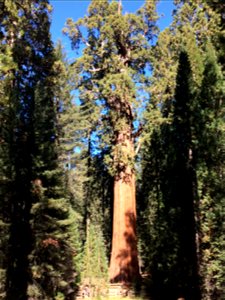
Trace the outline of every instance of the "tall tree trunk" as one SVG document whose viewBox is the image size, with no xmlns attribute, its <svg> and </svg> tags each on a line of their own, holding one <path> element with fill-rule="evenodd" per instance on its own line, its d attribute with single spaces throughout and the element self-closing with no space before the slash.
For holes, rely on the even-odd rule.
<svg viewBox="0 0 225 300">
<path fill-rule="evenodd" d="M 139 274 L 138 257 L 136 231 L 136 208 L 135 185 L 135 175 L 132 167 L 126 164 L 122 167 L 118 166 L 119 169 L 114 179 L 114 197 L 113 220 L 113 229 L 112 248 L 109 274 L 111 282 L 124 282 L 131 283 L 140 276 Z M 130 132 L 126 131 L 121 131 L 118 135 L 116 143 L 116 147 L 122 151 L 122 155 L 132 157 L 134 156 L 134 150 L 133 139 Z M 118 153 L 115 153 L 114 159 L 118 159 Z"/>
</svg>

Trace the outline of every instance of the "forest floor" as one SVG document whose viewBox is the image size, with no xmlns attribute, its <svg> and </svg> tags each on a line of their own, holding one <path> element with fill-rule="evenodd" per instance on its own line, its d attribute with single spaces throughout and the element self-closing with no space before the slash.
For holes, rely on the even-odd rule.
<svg viewBox="0 0 225 300">
<path fill-rule="evenodd" d="M 98 289 L 98 293 L 95 292 L 86 286 L 84 287 L 80 287 L 80 289 L 77 295 L 76 300 L 123 300 L 121 299 L 128 300 L 143 300 L 150 299 L 149 293 L 147 291 L 145 282 L 142 282 L 141 288 L 139 288 L 137 292 L 135 288 L 134 288 L 130 286 L 125 286 L 121 284 L 110 284 L 105 287 L 102 289 Z"/>
<path fill-rule="evenodd" d="M 138 297 L 132 297 L 132 298 L 125 296 L 127 297 L 121 297 L 123 296 L 119 297 L 120 296 L 116 297 L 104 297 L 98 296 L 100 297 L 97 297 L 90 300 L 124 300 L 122 299 L 127 300 L 144 300 L 144 298 Z"/>
<path fill-rule="evenodd" d="M 104 281 L 99 281 L 95 280 L 93 285 L 93 279 L 91 285 L 89 279 L 83 280 L 83 285 L 80 285 L 79 289 L 76 296 L 76 300 L 119 300 L 123 299 L 128 300 L 142 300 L 151 299 L 149 291 L 150 281 L 149 274 L 142 274 L 141 281 L 132 284 L 116 283 L 108 283 Z"/>
<path fill-rule="evenodd" d="M 104 296 L 98 295 L 100 296 L 92 297 L 88 297 L 82 298 L 78 297 L 75 299 L 94 300 L 144 300 L 147 298 L 143 297 L 138 296 L 140 297 L 132 296 L 133 297 L 125 296 Z"/>
</svg>

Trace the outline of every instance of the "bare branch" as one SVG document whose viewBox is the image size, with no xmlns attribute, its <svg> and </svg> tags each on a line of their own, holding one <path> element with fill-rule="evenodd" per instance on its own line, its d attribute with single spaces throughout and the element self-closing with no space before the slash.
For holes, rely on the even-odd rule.
<svg viewBox="0 0 225 300">
<path fill-rule="evenodd" d="M 141 146 L 141 142 L 139 140 L 137 147 L 135 151 L 135 157 L 137 155 L 139 151 Z"/>
<path fill-rule="evenodd" d="M 96 68 L 98 69 L 94 68 L 88 71 L 91 72 L 97 72 L 103 70 L 100 68 Z"/>
</svg>

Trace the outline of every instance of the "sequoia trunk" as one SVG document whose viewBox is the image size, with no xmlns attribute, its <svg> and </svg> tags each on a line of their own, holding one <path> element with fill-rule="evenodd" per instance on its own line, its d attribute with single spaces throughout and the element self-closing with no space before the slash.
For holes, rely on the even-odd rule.
<svg viewBox="0 0 225 300">
<path fill-rule="evenodd" d="M 135 281 L 139 276 L 138 256 L 136 232 L 136 210 L 135 187 L 135 175 L 132 166 L 126 164 L 121 167 L 118 165 L 118 171 L 114 179 L 114 197 L 113 220 L 113 228 L 112 249 L 109 274 L 111 282 L 125 282 L 130 283 Z M 120 132 L 117 141 L 117 145 L 122 153 L 122 156 L 129 157 L 133 157 L 134 151 L 133 141 L 130 134 L 126 132 Z M 116 153 L 114 159 L 117 159 L 118 153 Z"/>
</svg>

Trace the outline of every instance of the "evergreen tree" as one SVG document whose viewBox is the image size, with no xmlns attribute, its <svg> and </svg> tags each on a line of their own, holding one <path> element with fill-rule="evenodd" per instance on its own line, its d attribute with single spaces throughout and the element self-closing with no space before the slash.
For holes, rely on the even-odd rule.
<svg viewBox="0 0 225 300">
<path fill-rule="evenodd" d="M 83 186 L 85 181 L 87 180 L 86 175 L 87 171 L 85 154 L 86 152 L 86 146 L 84 141 L 86 133 L 87 123 L 86 116 L 83 116 L 79 105 L 76 101 L 77 99 L 73 94 L 75 83 L 76 74 L 74 74 L 71 65 L 68 60 L 62 44 L 58 42 L 55 49 L 57 61 L 57 72 L 58 72 L 55 95 L 57 126 L 57 141 L 59 145 L 59 156 L 60 166 L 64 169 L 66 186 L 70 199 L 71 205 L 80 215 L 84 215 L 84 190 Z"/>
<path fill-rule="evenodd" d="M 152 135 L 151 141 L 143 157 L 144 161 L 143 176 L 143 186 L 142 191 L 144 200 L 144 204 L 141 208 L 143 212 L 142 238 L 146 241 L 148 237 L 150 241 L 150 248 L 146 249 L 150 259 L 146 258 L 148 264 L 152 275 L 153 284 L 156 300 L 166 296 L 169 300 L 181 297 L 187 299 L 199 299 L 199 287 L 197 253 L 197 247 L 195 239 L 196 231 L 195 217 L 196 183 L 195 151 L 193 129 L 193 115 L 196 104 L 196 98 L 193 79 L 188 57 L 185 52 L 181 52 L 177 75 L 177 82 L 171 115 L 172 120 L 170 124 L 164 123 L 157 129 L 157 127 Z M 148 228 L 150 230 L 147 236 L 144 235 Z"/>
<path fill-rule="evenodd" d="M 198 85 L 201 85 L 201 74 L 203 70 L 201 59 L 204 55 L 205 45 L 209 37 L 212 40 L 216 41 L 219 31 L 219 20 L 218 16 L 210 7 L 207 1 L 179 1 L 174 1 L 176 5 L 173 16 L 173 21 L 171 25 L 160 33 L 154 51 L 152 84 L 150 88 L 151 97 L 151 101 L 164 105 L 169 107 L 169 99 L 172 100 L 175 92 L 176 82 L 177 68 L 181 46 L 187 46 L 194 81 L 198 81 Z M 200 50 L 196 58 L 196 52 L 193 47 Z"/>
<path fill-rule="evenodd" d="M 2 1 L 0 4 L 1 11 L 0 16 L 0 76 L 0 129 L 0 177 L 0 196 L 1 200 L 0 207 L 0 299 L 4 299 L 5 295 L 5 281 L 6 277 L 5 275 L 7 262 L 6 259 L 6 254 L 8 250 L 8 237 L 9 215 L 8 199 L 11 193 L 9 187 L 10 180 L 12 180 L 12 170 L 10 160 L 10 144 L 12 135 L 10 133 L 10 125 L 12 122 L 11 118 L 12 114 L 9 103 L 9 97 L 10 85 L 12 81 L 12 69 L 14 66 L 12 56 L 12 52 L 9 46 L 9 40 L 4 33 L 4 23 L 7 22 L 7 16 L 8 18 L 7 9 Z"/>
<path fill-rule="evenodd" d="M 52 299 L 60 290 L 70 300 L 75 291 L 74 284 L 74 239 L 71 232 L 74 222 L 68 202 L 65 197 L 65 190 L 58 162 L 56 108 L 54 95 L 56 87 L 54 83 L 58 75 L 56 60 L 50 38 L 49 28 L 50 24 L 49 19 L 50 7 L 48 1 L 17 2 L 9 1 L 3 1 L 4 15 L 1 25 L 2 42 L 1 63 L 2 88 L 1 100 L 6 99 L 0 104 L 4 112 L 2 120 L 4 126 L 1 131 L 1 162 L 4 166 L 0 177 L 4 187 L 4 196 L 1 209 L 4 213 L 3 219 L 9 224 L 9 237 L 6 255 L 7 261 L 2 263 L 7 267 L 6 276 L 5 299 L 25 299 L 29 296 L 34 296 L 40 299 Z M 47 254 L 52 254 L 49 258 Z"/>
<path fill-rule="evenodd" d="M 79 213 L 82 242 L 85 240 L 86 224 L 91 221 L 100 226 L 104 232 L 105 235 L 110 236 L 110 226 L 111 222 L 108 223 L 104 222 L 104 218 L 110 219 L 111 205 L 111 194 L 112 190 L 111 177 L 108 172 L 104 160 L 104 156 L 102 153 L 107 150 L 105 145 L 97 145 L 101 150 L 96 150 L 96 143 L 92 137 L 91 128 L 93 126 L 89 119 L 89 110 L 83 99 L 79 100 L 72 95 L 76 81 L 76 74 L 73 73 L 73 61 L 71 64 L 67 61 L 62 45 L 58 43 L 56 49 L 57 55 L 59 60 L 58 65 L 60 72 L 57 85 L 59 88 L 56 99 L 57 105 L 57 126 L 59 130 L 60 160 L 62 165 L 66 170 L 66 187 L 69 194 L 72 207 Z M 96 217 L 96 210 L 100 213 Z M 108 253 L 109 251 L 110 243 L 108 243 Z M 96 141 L 99 138 L 95 137 Z"/>
<path fill-rule="evenodd" d="M 177 245 L 176 253 L 177 257 L 174 270 L 178 272 L 179 276 L 177 289 L 184 298 L 200 299 L 199 290 L 197 251 L 197 247 L 195 239 L 196 232 L 195 215 L 196 187 L 196 163 L 193 130 L 192 131 L 193 122 L 192 118 L 196 104 L 195 103 L 195 97 L 190 65 L 187 54 L 181 51 L 178 69 L 176 90 L 175 91 L 172 130 L 172 146 L 174 149 L 174 160 L 170 174 L 172 178 L 172 182 L 170 182 L 170 198 L 165 204 L 165 210 L 169 211 L 169 214 L 172 219 L 169 224 L 172 222 L 171 232 L 174 231 L 175 239 L 174 245 Z"/>
<path fill-rule="evenodd" d="M 199 106 L 201 110 L 201 117 L 198 121 L 198 126 L 196 132 L 198 139 L 198 175 L 199 197 L 200 201 L 199 208 L 200 244 L 201 249 L 200 256 L 200 267 L 203 284 L 203 299 L 222 299 L 223 297 L 224 275 L 222 266 L 224 261 L 224 253 L 223 249 L 224 241 L 224 230 L 223 225 L 224 221 L 224 190 L 223 186 L 224 162 L 224 132 L 223 134 L 224 122 L 223 118 L 224 112 L 224 106 L 223 102 L 224 96 L 224 86 L 221 68 L 218 64 L 215 50 L 209 41 L 206 46 L 206 52 L 204 76 L 201 91 L 199 98 Z"/>
<path fill-rule="evenodd" d="M 106 286 L 108 278 L 108 263 L 106 255 L 106 248 L 104 243 L 104 239 L 101 231 L 101 227 L 99 225 L 90 223 L 88 221 L 87 228 L 87 232 L 86 241 L 84 247 L 82 267 L 82 283 L 88 288 L 89 292 L 89 296 L 96 296 L 103 292 L 103 290 Z"/>
<path fill-rule="evenodd" d="M 133 108 L 138 96 L 135 83 L 139 81 L 142 86 L 144 71 L 150 56 L 150 50 L 149 41 L 153 38 L 155 31 L 155 22 L 157 18 L 155 12 L 155 2 L 146 2 L 145 6 L 136 14 L 123 14 L 121 3 L 102 1 L 92 1 L 88 10 L 88 16 L 75 22 L 68 20 L 66 31 L 72 41 L 72 45 L 75 49 L 84 42 L 83 56 L 74 62 L 74 71 L 79 74 L 78 85 L 82 99 L 92 112 L 91 118 L 98 120 L 94 128 L 95 131 L 100 131 L 109 137 L 108 142 L 109 154 L 106 159 L 114 178 L 114 209 L 112 251 L 110 266 L 110 281 L 115 282 L 131 282 L 139 276 L 139 271 L 137 255 L 136 226 L 135 182 L 134 169 L 134 128 L 133 124 L 135 117 Z M 81 26 L 86 27 L 87 37 L 81 30 Z M 98 126 L 105 125 L 104 130 Z"/>
<path fill-rule="evenodd" d="M 150 241 L 150 247 L 143 246 L 143 250 L 146 257 L 146 263 L 153 274 L 153 286 L 159 291 L 162 287 L 171 289 L 176 281 L 181 288 L 186 273 L 185 268 L 181 270 L 179 266 L 184 266 L 179 257 L 179 252 L 182 247 L 183 234 L 188 227 L 192 233 L 192 242 L 188 246 L 194 245 L 192 253 L 197 253 L 192 271 L 199 269 L 204 286 L 201 286 L 203 298 L 208 299 L 221 296 L 220 292 L 212 287 L 221 284 L 221 271 L 218 267 L 224 256 L 220 250 L 220 261 L 213 253 L 218 251 L 219 244 L 223 244 L 222 226 L 215 222 L 216 207 L 220 207 L 220 220 L 223 219 L 223 202 L 219 188 L 215 191 L 213 182 L 220 183 L 223 155 L 214 160 L 212 158 L 221 148 L 220 143 L 223 139 L 223 135 L 218 134 L 223 123 L 220 117 L 223 113 L 222 99 L 218 102 L 218 98 L 223 99 L 221 74 L 214 55 L 214 60 L 211 50 L 211 63 L 207 62 L 209 58 L 208 40 L 211 39 L 214 44 L 218 45 L 217 38 L 220 34 L 219 19 L 217 14 L 210 9 L 209 3 L 176 1 L 179 5 L 175 14 L 172 26 L 160 35 L 155 50 L 156 57 L 167 58 L 160 60 L 155 59 L 153 67 L 153 84 L 151 88 L 151 101 L 146 115 L 147 119 L 146 134 L 147 138 L 142 158 L 143 170 L 143 181 L 140 197 L 145 198 L 140 207 L 142 211 L 142 239 Z M 178 53 L 183 47 L 186 49 L 192 75 L 192 82 L 189 93 L 183 88 L 179 98 L 185 100 L 177 106 L 177 92 L 179 88 L 175 79 L 182 75 L 185 84 L 184 72 L 179 74 L 180 68 L 176 68 Z M 191 213 L 179 218 L 185 211 L 190 211 L 182 205 L 188 199 L 194 205 Z M 206 167 L 212 159 L 221 169 L 213 172 L 213 167 Z M 214 232 L 220 242 L 216 243 L 210 240 L 212 228 L 216 228 Z M 215 265 L 210 268 L 209 257 L 214 257 Z M 213 196 L 206 192 L 205 199 L 202 193 L 211 189 L 214 190 Z M 184 177 L 183 170 L 189 171 Z M 175 202 L 179 197 L 183 202 Z M 189 178 L 190 182 L 189 190 L 187 187 Z M 181 188 L 185 195 L 181 196 Z M 196 269 L 196 261 L 198 257 L 198 265 Z M 166 40 L 166 47 L 162 41 Z M 186 155 L 186 168 L 184 161 Z M 181 157 L 183 152 L 183 164 Z M 165 67 L 168 60 L 169 64 Z"/>
</svg>

